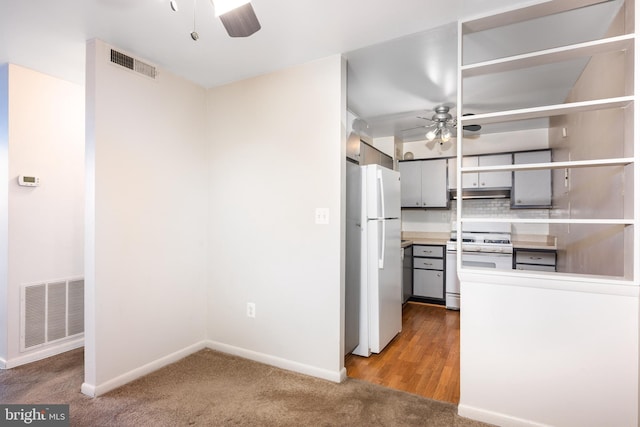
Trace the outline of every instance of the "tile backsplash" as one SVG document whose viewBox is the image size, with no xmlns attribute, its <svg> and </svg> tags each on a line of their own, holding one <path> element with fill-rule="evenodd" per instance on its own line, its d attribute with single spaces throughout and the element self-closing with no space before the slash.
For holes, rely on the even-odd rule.
<svg viewBox="0 0 640 427">
<path fill-rule="evenodd" d="M 549 219 L 549 209 L 510 209 L 510 199 L 470 199 L 463 201 L 463 215 L 469 217 L 513 218 L 532 219 Z M 403 231 L 430 232 L 450 232 L 451 222 L 455 221 L 457 209 L 455 201 L 451 201 L 451 208 L 447 210 L 438 209 L 428 210 L 402 210 L 402 217 L 403 222 L 402 227 Z M 513 234 L 548 234 L 548 224 L 513 224 L 512 229 Z"/>
<path fill-rule="evenodd" d="M 549 219 L 549 209 L 510 209 L 510 199 L 471 199 L 463 201 L 463 216 L 484 217 L 515 218 L 540 219 Z M 451 219 L 455 219 L 457 208 L 456 203 L 452 202 L 452 207 L 450 211 Z"/>
</svg>

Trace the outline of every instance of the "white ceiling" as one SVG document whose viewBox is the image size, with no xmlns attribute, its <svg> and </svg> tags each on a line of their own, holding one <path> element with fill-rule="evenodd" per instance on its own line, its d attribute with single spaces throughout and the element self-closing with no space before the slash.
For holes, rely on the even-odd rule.
<svg viewBox="0 0 640 427">
<path fill-rule="evenodd" d="M 349 68 L 349 107 L 363 117 L 378 122 L 378 132 L 390 134 L 407 125 L 400 120 L 412 112 L 429 110 L 439 103 L 455 103 L 456 89 L 455 84 L 456 20 L 542 2 L 538 0 L 401 0 L 251 0 L 263 28 L 249 38 L 230 38 L 213 12 L 210 0 L 178 0 L 179 12 L 171 11 L 168 0 L 0 0 L 0 63 L 10 62 L 78 83 L 84 83 L 85 48 L 86 40 L 99 38 L 116 47 L 206 87 L 211 87 L 284 68 L 331 55 L 348 52 Z M 512 37 L 530 37 L 530 33 L 484 34 L 470 42 L 480 46 L 501 45 Z M 468 102 L 479 109 L 486 100 L 496 95 L 486 90 L 487 82 L 482 82 Z M 194 24 L 194 3 L 196 7 L 195 27 L 201 38 L 195 43 L 189 35 Z M 571 25 L 589 28 L 593 24 L 585 19 Z M 513 100 L 500 99 L 506 105 Z"/>
<path fill-rule="evenodd" d="M 11 62 L 77 82 L 83 82 L 85 40 L 99 38 L 119 48 L 206 87 L 210 87 L 283 68 L 334 54 L 338 54 L 439 26 L 459 18 L 530 1 L 496 0 L 449 0 L 445 2 L 437 0 L 253 0 L 252 4 L 263 28 L 249 38 L 229 38 L 221 23 L 214 15 L 210 0 L 197 0 L 196 28 L 201 38 L 195 43 L 189 35 L 193 27 L 194 0 L 178 0 L 179 12 L 172 12 L 167 0 L 0 0 L 0 63 Z"/>
<path fill-rule="evenodd" d="M 435 106 L 444 104 L 450 106 L 454 115 L 457 96 L 458 36 L 457 23 L 453 22 L 438 27 L 346 53 L 348 61 L 348 102 L 350 110 L 368 123 L 371 136 L 378 137 L 395 135 L 405 141 L 423 140 L 425 132 L 421 127 L 428 123 L 416 116 L 431 117 Z M 592 40 L 603 36 L 623 2 L 617 0 L 495 29 L 465 35 L 463 62 L 467 64 Z M 583 58 L 534 68 L 465 79 L 464 98 L 465 113 L 480 113 L 562 103 L 587 63 L 587 59 Z M 548 120 L 530 120 L 516 123 L 485 126 L 481 132 L 486 133 L 547 127 Z"/>
</svg>

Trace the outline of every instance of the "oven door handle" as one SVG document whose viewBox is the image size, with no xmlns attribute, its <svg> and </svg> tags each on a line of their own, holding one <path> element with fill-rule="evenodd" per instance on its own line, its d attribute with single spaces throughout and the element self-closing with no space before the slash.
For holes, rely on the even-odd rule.
<svg viewBox="0 0 640 427">
<path fill-rule="evenodd" d="M 470 252 L 463 252 L 461 263 L 463 267 L 477 267 L 493 269 L 512 269 L 512 254 L 496 253 Z"/>
<path fill-rule="evenodd" d="M 466 261 L 462 260 L 462 266 L 471 267 L 475 267 L 492 268 L 494 269 L 498 267 L 497 266 L 495 262 L 488 262 L 470 261 Z"/>
</svg>

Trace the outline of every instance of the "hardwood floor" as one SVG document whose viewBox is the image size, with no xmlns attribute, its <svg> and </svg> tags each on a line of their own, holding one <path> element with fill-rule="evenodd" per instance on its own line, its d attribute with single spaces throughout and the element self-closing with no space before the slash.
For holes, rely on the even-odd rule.
<svg viewBox="0 0 640 427">
<path fill-rule="evenodd" d="M 447 310 L 443 307 L 409 302 L 403 307 L 403 330 L 380 354 L 374 354 L 368 358 L 348 354 L 345 360 L 345 366 L 349 377 L 360 379 L 395 389 L 402 390 L 436 400 L 458 404 L 460 392 L 460 312 Z"/>
</svg>

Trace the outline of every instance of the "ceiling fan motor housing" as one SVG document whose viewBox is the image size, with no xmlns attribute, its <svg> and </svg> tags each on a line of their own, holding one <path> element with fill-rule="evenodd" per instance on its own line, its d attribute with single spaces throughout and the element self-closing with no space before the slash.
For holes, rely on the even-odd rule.
<svg viewBox="0 0 640 427">
<path fill-rule="evenodd" d="M 444 122 L 451 121 L 453 118 L 451 114 L 449 114 L 449 107 L 445 106 L 439 106 L 434 109 L 435 113 L 432 117 L 432 121 L 441 123 Z"/>
</svg>

